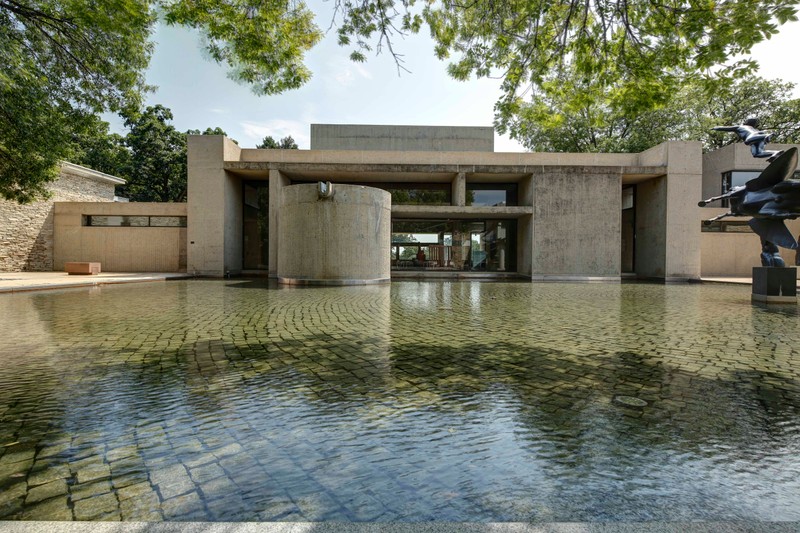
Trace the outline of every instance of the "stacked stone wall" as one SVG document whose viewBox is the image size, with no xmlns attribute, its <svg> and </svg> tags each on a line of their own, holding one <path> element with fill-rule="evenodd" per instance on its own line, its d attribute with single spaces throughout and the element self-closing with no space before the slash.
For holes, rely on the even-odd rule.
<svg viewBox="0 0 800 533">
<path fill-rule="evenodd" d="M 114 200 L 114 184 L 63 171 L 59 179 L 47 186 L 52 195 L 49 199 L 25 205 L 21 205 L 15 202 L 0 200 L 0 272 L 37 271 L 49 271 L 53 269 L 53 202 L 58 201 L 92 201 L 109 202 Z"/>
</svg>

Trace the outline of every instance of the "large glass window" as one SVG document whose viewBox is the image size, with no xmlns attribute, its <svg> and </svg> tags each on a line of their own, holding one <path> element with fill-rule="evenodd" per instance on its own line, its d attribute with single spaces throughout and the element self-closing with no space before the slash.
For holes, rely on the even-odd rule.
<svg viewBox="0 0 800 533">
<path fill-rule="evenodd" d="M 391 254 L 392 268 L 396 270 L 428 270 L 495 271 L 499 272 L 516 270 L 516 220 L 488 220 L 484 221 L 462 220 L 394 220 L 392 226 L 392 239 Z"/>
<path fill-rule="evenodd" d="M 745 185 L 748 181 L 757 177 L 760 175 L 760 171 L 729 171 L 722 174 L 721 193 L 725 194 L 733 189 L 733 188 Z M 720 205 L 722 207 L 729 207 L 729 203 L 728 199 L 722 199 Z M 713 204 L 709 206 L 713 208 Z"/>
<path fill-rule="evenodd" d="M 514 206 L 518 205 L 517 192 L 518 187 L 516 183 L 508 184 L 494 184 L 466 183 L 466 205 L 471 206 Z"/>
<path fill-rule="evenodd" d="M 394 183 L 392 184 L 378 184 L 372 185 L 388 191 L 391 195 L 392 205 L 451 205 L 451 185 L 448 183 Z"/>
</svg>

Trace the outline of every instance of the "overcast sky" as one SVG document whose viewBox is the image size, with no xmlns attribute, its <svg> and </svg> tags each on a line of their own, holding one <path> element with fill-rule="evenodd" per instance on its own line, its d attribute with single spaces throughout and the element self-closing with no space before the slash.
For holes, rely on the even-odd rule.
<svg viewBox="0 0 800 533">
<path fill-rule="evenodd" d="M 234 83 L 227 78 L 225 67 L 204 59 L 197 34 L 191 31 L 159 25 L 154 36 L 156 47 L 147 76 L 147 82 L 159 88 L 148 97 L 148 105 L 159 103 L 173 110 L 175 127 L 182 131 L 219 126 L 244 147 L 253 147 L 267 134 L 278 139 L 290 134 L 302 148 L 309 148 L 309 124 L 314 123 L 350 124 L 386 124 L 492 126 L 493 106 L 500 94 L 500 81 L 486 79 L 457 82 L 448 77 L 445 71 L 446 63 L 435 59 L 431 40 L 426 35 L 416 35 L 394 43 L 396 50 L 404 55 L 405 65 L 411 72 L 399 73 L 389 53 L 369 57 L 368 63 L 356 64 L 348 60 L 349 49 L 337 46 L 335 32 L 331 31 L 307 56 L 307 64 L 314 74 L 312 80 L 300 89 L 275 96 L 255 96 L 248 87 Z M 800 49 L 800 22 L 783 26 L 779 35 L 755 48 L 752 55 L 762 64 L 760 74 L 767 78 L 780 78 L 800 85 L 800 71 L 791 59 Z M 522 147 L 513 140 L 495 135 L 495 151 L 523 151 Z M 315 2 L 318 26 L 328 28 L 330 2 Z M 112 127 L 119 130 L 119 124 L 112 121 Z"/>
</svg>

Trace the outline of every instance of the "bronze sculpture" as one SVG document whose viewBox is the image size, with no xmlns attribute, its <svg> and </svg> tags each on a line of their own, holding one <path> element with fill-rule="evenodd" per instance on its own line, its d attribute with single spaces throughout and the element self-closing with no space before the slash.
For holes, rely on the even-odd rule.
<svg viewBox="0 0 800 533">
<path fill-rule="evenodd" d="M 754 157 L 767 158 L 771 163 L 759 175 L 742 186 L 735 187 L 724 194 L 702 201 L 698 205 L 702 207 L 713 201 L 729 198 L 730 211 L 704 222 L 706 224 L 730 216 L 752 216 L 748 224 L 761 239 L 762 248 L 761 259 L 762 266 L 773 266 L 782 267 L 786 265 L 778 252 L 778 246 L 790 249 L 798 249 L 798 243 L 785 225 L 784 220 L 800 218 L 800 180 L 791 179 L 798 164 L 798 149 L 793 147 L 785 151 L 769 151 L 764 148 L 771 135 L 757 129 L 757 121 L 751 118 L 739 126 L 715 127 L 714 130 L 736 132 L 750 148 Z"/>
<path fill-rule="evenodd" d="M 753 157 L 760 158 L 766 158 L 770 162 L 776 159 L 782 152 L 780 151 L 771 151 L 765 150 L 766 143 L 770 141 L 772 135 L 758 129 L 758 119 L 751 117 L 745 120 L 743 124 L 732 126 L 718 126 L 711 129 L 719 131 L 735 132 L 744 142 L 744 144 L 750 147 Z"/>
</svg>

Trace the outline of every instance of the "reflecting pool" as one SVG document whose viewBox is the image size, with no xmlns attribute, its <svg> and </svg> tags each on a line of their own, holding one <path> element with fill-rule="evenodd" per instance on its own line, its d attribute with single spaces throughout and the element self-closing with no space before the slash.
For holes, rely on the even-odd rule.
<svg viewBox="0 0 800 533">
<path fill-rule="evenodd" d="M 800 520 L 800 323 L 797 306 L 761 308 L 750 303 L 749 287 L 701 285 L 397 282 L 382 287 L 281 288 L 260 280 L 188 281 L 0 295 L 0 518 L 64 520 L 361 521 L 567 521 Z"/>
</svg>

